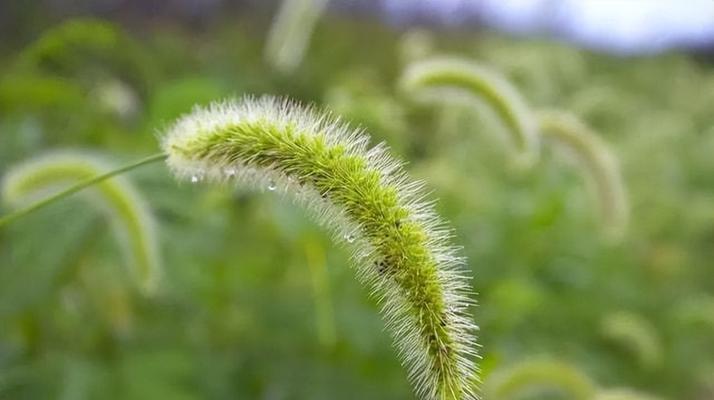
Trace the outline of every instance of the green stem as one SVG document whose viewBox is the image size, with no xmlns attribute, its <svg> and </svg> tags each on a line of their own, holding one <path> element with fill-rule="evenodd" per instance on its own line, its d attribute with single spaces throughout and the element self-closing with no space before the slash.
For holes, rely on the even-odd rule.
<svg viewBox="0 0 714 400">
<path fill-rule="evenodd" d="M 114 170 L 107 172 L 107 173 L 86 179 L 66 189 L 46 198 L 36 202 L 26 207 L 11 213 L 0 218 L 0 227 L 8 224 L 26 215 L 54 202 L 62 199 L 93 185 L 101 182 L 112 177 L 116 176 L 144 165 L 164 160 L 166 159 L 167 155 L 163 153 L 159 153 L 142 159 Z"/>
</svg>

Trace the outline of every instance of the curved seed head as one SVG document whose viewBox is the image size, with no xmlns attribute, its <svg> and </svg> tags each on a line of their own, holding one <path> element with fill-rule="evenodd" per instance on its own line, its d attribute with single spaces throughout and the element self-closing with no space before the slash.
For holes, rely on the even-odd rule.
<svg viewBox="0 0 714 400">
<path fill-rule="evenodd" d="M 167 164 L 179 179 L 188 179 L 199 174 L 209 181 L 220 182 L 233 181 L 262 189 L 274 185 L 277 191 L 293 198 L 312 211 L 316 218 L 333 232 L 336 240 L 354 249 L 353 258 L 358 278 L 369 287 L 378 301 L 398 352 L 409 372 L 409 377 L 419 398 L 433 400 L 475 399 L 474 377 L 475 327 L 469 317 L 469 285 L 459 253 L 448 241 L 450 232 L 436 216 L 430 203 L 423 201 L 422 185 L 409 180 L 398 162 L 389 156 L 384 145 L 368 148 L 368 137 L 326 115 L 290 102 L 266 97 L 257 100 L 249 98 L 213 104 L 207 108 L 199 108 L 179 120 L 162 138 L 162 147 L 168 155 Z M 236 173 L 226 174 L 227 168 Z"/>
<path fill-rule="evenodd" d="M 574 157 L 588 178 L 597 198 L 603 227 L 608 238 L 616 241 L 622 238 L 629 222 L 629 207 L 625 184 L 619 166 L 618 160 L 606 143 L 573 115 L 565 112 L 555 111 L 543 111 L 538 116 L 541 133 L 546 141 L 560 145 Z"/>
<path fill-rule="evenodd" d="M 453 57 L 439 56 L 415 62 L 408 66 L 402 76 L 400 83 L 401 89 L 407 93 L 416 96 L 419 100 L 431 102 L 463 102 L 477 106 L 484 103 L 494 111 L 510 133 L 510 138 L 516 153 L 516 160 L 523 166 L 531 166 L 538 160 L 539 148 L 539 141 L 536 122 L 526 102 L 518 90 L 497 72 L 469 60 Z"/>
<path fill-rule="evenodd" d="M 663 357 L 663 346 L 661 342 L 659 334 L 654 326 L 647 320 L 640 315 L 624 311 L 611 313 L 606 315 L 601 322 L 601 334 L 610 341 L 618 344 L 630 352 L 642 368 L 647 369 L 655 368 L 661 365 Z"/>
<path fill-rule="evenodd" d="M 133 185 L 126 179 L 118 177 L 98 183 L 86 192 L 86 198 L 106 215 L 110 221 L 115 235 L 123 251 L 129 268 L 133 277 L 144 292 L 151 293 L 156 289 L 160 275 L 161 264 L 154 218 L 148 206 Z M 77 151 L 55 151 L 32 158 L 10 169 L 3 180 L 2 195 L 5 201 L 12 205 L 22 205 L 36 199 L 46 197 L 71 185 L 112 170 L 105 162 L 95 155 Z"/>
</svg>

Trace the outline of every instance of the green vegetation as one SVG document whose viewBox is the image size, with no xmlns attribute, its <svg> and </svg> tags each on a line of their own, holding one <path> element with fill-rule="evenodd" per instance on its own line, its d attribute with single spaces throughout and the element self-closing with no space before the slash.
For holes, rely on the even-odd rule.
<svg viewBox="0 0 714 400">
<path fill-rule="evenodd" d="M 714 68 L 680 53 L 620 60 L 545 41 L 509 39 L 482 33 L 393 32 L 369 23 L 324 16 L 317 20 L 310 43 L 289 76 L 267 67 L 265 57 L 270 18 L 248 16 L 194 31 L 159 22 L 137 29 L 84 19 L 64 25 L 47 25 L 43 33 L 19 32 L 0 49 L 0 177 L 5 180 L 15 167 L 52 149 L 79 148 L 104 153 L 119 167 L 157 152 L 157 132 L 171 131 L 170 123 L 195 107 L 234 95 L 280 95 L 332 110 L 347 123 L 367 129 L 374 144 L 384 140 L 409 176 L 425 180 L 437 212 L 454 227 L 452 241 L 466 259 L 479 306 L 463 309 L 478 326 L 480 365 L 484 396 L 511 370 L 534 360 L 552 360 L 570 371 L 541 367 L 534 376 L 557 375 L 562 383 L 575 373 L 588 387 L 582 398 L 708 399 L 714 390 L 711 300 L 714 290 L 714 156 Z M 261 178 L 259 186 L 277 188 L 256 194 L 243 186 L 194 184 L 190 178 L 217 177 L 208 171 L 177 171 L 189 181 L 179 185 L 159 162 L 122 177 L 134 186 L 154 215 L 163 268 L 156 295 L 147 298 L 120 269 L 128 261 L 103 210 L 85 206 L 79 193 L 0 227 L 0 399 L 245 399 L 414 399 L 412 386 L 378 314 L 379 304 L 354 280 L 349 250 L 372 239 L 348 232 L 344 246 L 335 246 L 329 230 L 316 227 L 308 211 L 275 194 L 287 191 L 289 173 Z M 552 161 L 556 147 L 541 144 L 539 162 L 517 171 L 507 163 L 512 154 L 488 115 L 459 104 L 435 106 L 411 101 L 398 85 L 407 65 L 444 52 L 487 66 L 504 77 L 534 110 L 556 109 L 573 115 L 603 140 L 618 165 L 629 206 L 627 224 L 615 242 L 600 233 L 605 209 L 593 204 L 580 170 Z M 334 175 L 337 166 L 311 184 L 357 212 L 361 207 Z M 565 392 L 514 390 L 511 398 L 552 398 Z M 1 203 L 0 217 L 29 205 Z M 268 158 L 249 158 L 264 167 L 283 168 Z M 437 320 L 423 320 L 404 329 L 438 325 Z M 347 173 L 367 173 L 357 159 Z M 380 242 L 380 255 L 400 247 Z M 438 269 L 427 267 L 427 278 L 441 277 Z M 418 229 L 403 223 L 397 231 Z M 310 143 L 328 154 L 329 146 Z"/>
</svg>

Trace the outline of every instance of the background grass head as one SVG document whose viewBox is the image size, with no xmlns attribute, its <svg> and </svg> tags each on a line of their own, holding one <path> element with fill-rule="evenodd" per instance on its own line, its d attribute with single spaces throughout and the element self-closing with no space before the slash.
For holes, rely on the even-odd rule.
<svg viewBox="0 0 714 400">
<path fill-rule="evenodd" d="M 515 157 L 520 165 L 529 166 L 538 160 L 539 144 L 536 121 L 521 94 L 498 72 L 463 58 L 442 56 L 429 58 L 412 63 L 406 69 L 401 77 L 400 86 L 403 91 L 421 100 L 436 103 L 463 103 L 470 104 L 476 108 L 485 103 L 497 116 L 499 121 L 507 130 L 510 144 L 514 150 Z"/>
<path fill-rule="evenodd" d="M 123 251 L 128 269 L 140 288 L 147 293 L 153 292 L 157 287 L 161 266 L 157 235 L 153 216 L 145 201 L 131 183 L 125 178 L 120 177 L 99 183 L 87 192 L 87 200 L 105 214 L 111 224 L 118 243 Z M 24 205 L 52 194 L 66 187 L 110 170 L 108 164 L 99 157 L 91 153 L 75 151 L 56 151 L 37 156 L 13 167 L 3 176 L 2 194 L 5 202 L 15 206 Z"/>
<path fill-rule="evenodd" d="M 317 22 L 327 6 L 329 0 L 284 0 L 281 4 L 275 17 L 268 35 L 265 50 L 265 57 L 267 61 L 276 71 L 286 74 L 293 72 L 300 64 L 309 46 L 311 36 Z"/>
<path fill-rule="evenodd" d="M 560 147 L 573 158 L 587 179 L 597 201 L 597 205 L 605 234 L 611 239 L 616 241 L 621 239 L 626 232 L 629 219 L 629 203 L 626 192 L 626 188 L 619 165 L 618 159 L 606 143 L 573 115 L 560 111 L 544 111 L 539 114 L 540 129 L 544 138 L 548 142 Z"/>
<path fill-rule="evenodd" d="M 622 311 L 610 313 L 602 319 L 600 330 L 603 337 L 607 340 L 626 352 L 635 360 L 634 364 L 646 370 L 651 370 L 661 367 L 663 356 L 663 346 L 660 335 L 648 320 L 637 314 L 629 312 Z"/>
</svg>

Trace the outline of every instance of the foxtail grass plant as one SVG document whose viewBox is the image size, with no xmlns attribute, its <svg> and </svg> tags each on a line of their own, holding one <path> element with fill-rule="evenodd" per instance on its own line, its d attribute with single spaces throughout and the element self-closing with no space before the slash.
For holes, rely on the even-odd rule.
<svg viewBox="0 0 714 400">
<path fill-rule="evenodd" d="M 434 102 L 455 102 L 469 104 L 485 103 L 493 109 L 503 124 L 508 128 L 517 156 L 518 165 L 529 166 L 538 161 L 541 141 L 561 147 L 577 161 L 592 187 L 596 197 L 605 237 L 614 242 L 620 241 L 626 231 L 629 220 L 629 206 L 625 186 L 617 158 L 606 143 L 573 115 L 560 111 L 534 112 L 516 88 L 496 72 L 465 59 L 441 56 L 417 61 L 408 66 L 402 76 L 400 86 L 403 91 L 423 101 Z M 453 107 L 445 112 L 454 113 Z"/>
<path fill-rule="evenodd" d="M 424 202 L 420 183 L 411 182 L 383 145 L 368 148 L 368 137 L 328 116 L 286 101 L 263 98 L 258 100 L 231 101 L 196 110 L 178 121 L 162 139 L 162 148 L 168 155 L 167 164 L 178 178 L 195 182 L 205 180 L 216 182 L 233 181 L 289 195 L 308 208 L 321 223 L 334 233 L 337 240 L 347 244 L 354 249 L 353 257 L 358 279 L 367 285 L 381 305 L 386 324 L 392 333 L 395 347 L 409 371 L 409 377 L 419 397 L 426 399 L 474 399 L 475 393 L 471 381 L 474 370 L 473 358 L 475 350 L 474 327 L 468 316 L 469 286 L 462 267 L 463 261 L 448 242 L 449 232 L 435 214 L 429 203 Z"/>
<path fill-rule="evenodd" d="M 596 386 L 588 377 L 573 366 L 560 361 L 544 359 L 530 359 L 498 370 L 486 378 L 484 385 L 484 398 L 498 400 L 516 399 L 523 394 L 538 391 L 556 391 L 565 398 L 575 400 L 591 400 L 596 392 Z"/>
<path fill-rule="evenodd" d="M 538 126 L 530 108 L 517 89 L 496 71 L 468 60 L 454 57 L 440 56 L 417 61 L 408 66 L 401 77 L 400 88 L 407 94 L 413 96 L 420 101 L 433 103 L 452 102 L 471 104 L 478 106 L 483 103 L 493 110 L 507 130 L 519 165 L 530 166 L 538 160 L 539 148 Z"/>
<path fill-rule="evenodd" d="M 540 132 L 545 140 L 561 147 L 569 153 L 576 161 L 591 185 L 596 196 L 603 227 L 606 235 L 613 240 L 619 240 L 625 232 L 629 221 L 629 206 L 625 186 L 619 166 L 618 160 L 606 143 L 573 115 L 562 111 L 543 111 L 538 114 Z"/>
<path fill-rule="evenodd" d="M 660 335 L 652 324 L 641 316 L 631 312 L 619 311 L 607 315 L 602 319 L 600 328 L 602 336 L 610 342 L 620 347 L 633 357 L 638 365 L 645 370 L 649 370 L 660 366 L 664 357 L 663 352 L 663 346 L 661 342 Z"/>
<path fill-rule="evenodd" d="M 309 45 L 313 31 L 318 20 L 326 8 L 329 0 L 283 0 L 269 32 L 265 49 L 265 57 L 268 62 L 276 71 L 287 74 L 295 70 L 301 62 Z"/>
<path fill-rule="evenodd" d="M 280 193 L 292 198 L 310 210 L 317 220 L 334 233 L 335 239 L 353 249 L 353 257 L 357 278 L 366 285 L 379 303 L 385 322 L 417 396 L 429 400 L 469 400 L 477 398 L 475 385 L 476 329 L 469 316 L 471 305 L 469 280 L 459 250 L 450 244 L 451 230 L 436 216 L 431 202 L 426 201 L 422 183 L 411 181 L 401 167 L 401 163 L 391 157 L 383 144 L 369 148 L 369 137 L 324 113 L 284 100 L 265 97 L 258 99 L 246 98 L 216 103 L 183 116 L 161 137 L 162 153 L 116 170 L 123 171 L 165 158 L 170 169 L 179 180 L 191 182 L 233 183 Z M 59 199 L 112 175 L 107 174 L 85 181 L 54 196 Z M 40 206 L 31 205 L 17 213 L 24 215 Z M 18 216 L 10 216 L 0 220 L 0 226 Z"/>
<path fill-rule="evenodd" d="M 128 268 L 141 289 L 148 294 L 155 290 L 160 276 L 161 263 L 154 218 L 144 199 L 129 181 L 120 177 L 116 177 L 110 180 L 92 182 L 92 190 L 86 192 L 86 198 L 108 218 L 125 257 Z M 45 198 L 36 204 L 40 204 L 62 193 L 63 189 L 82 182 L 86 182 L 111 170 L 108 164 L 95 155 L 77 151 L 73 152 L 50 152 L 28 160 L 10 169 L 4 177 L 2 184 L 2 197 L 6 203 L 18 207 L 37 199 Z M 7 218 L 0 218 L 0 225 L 22 215 L 25 208 Z"/>
</svg>

